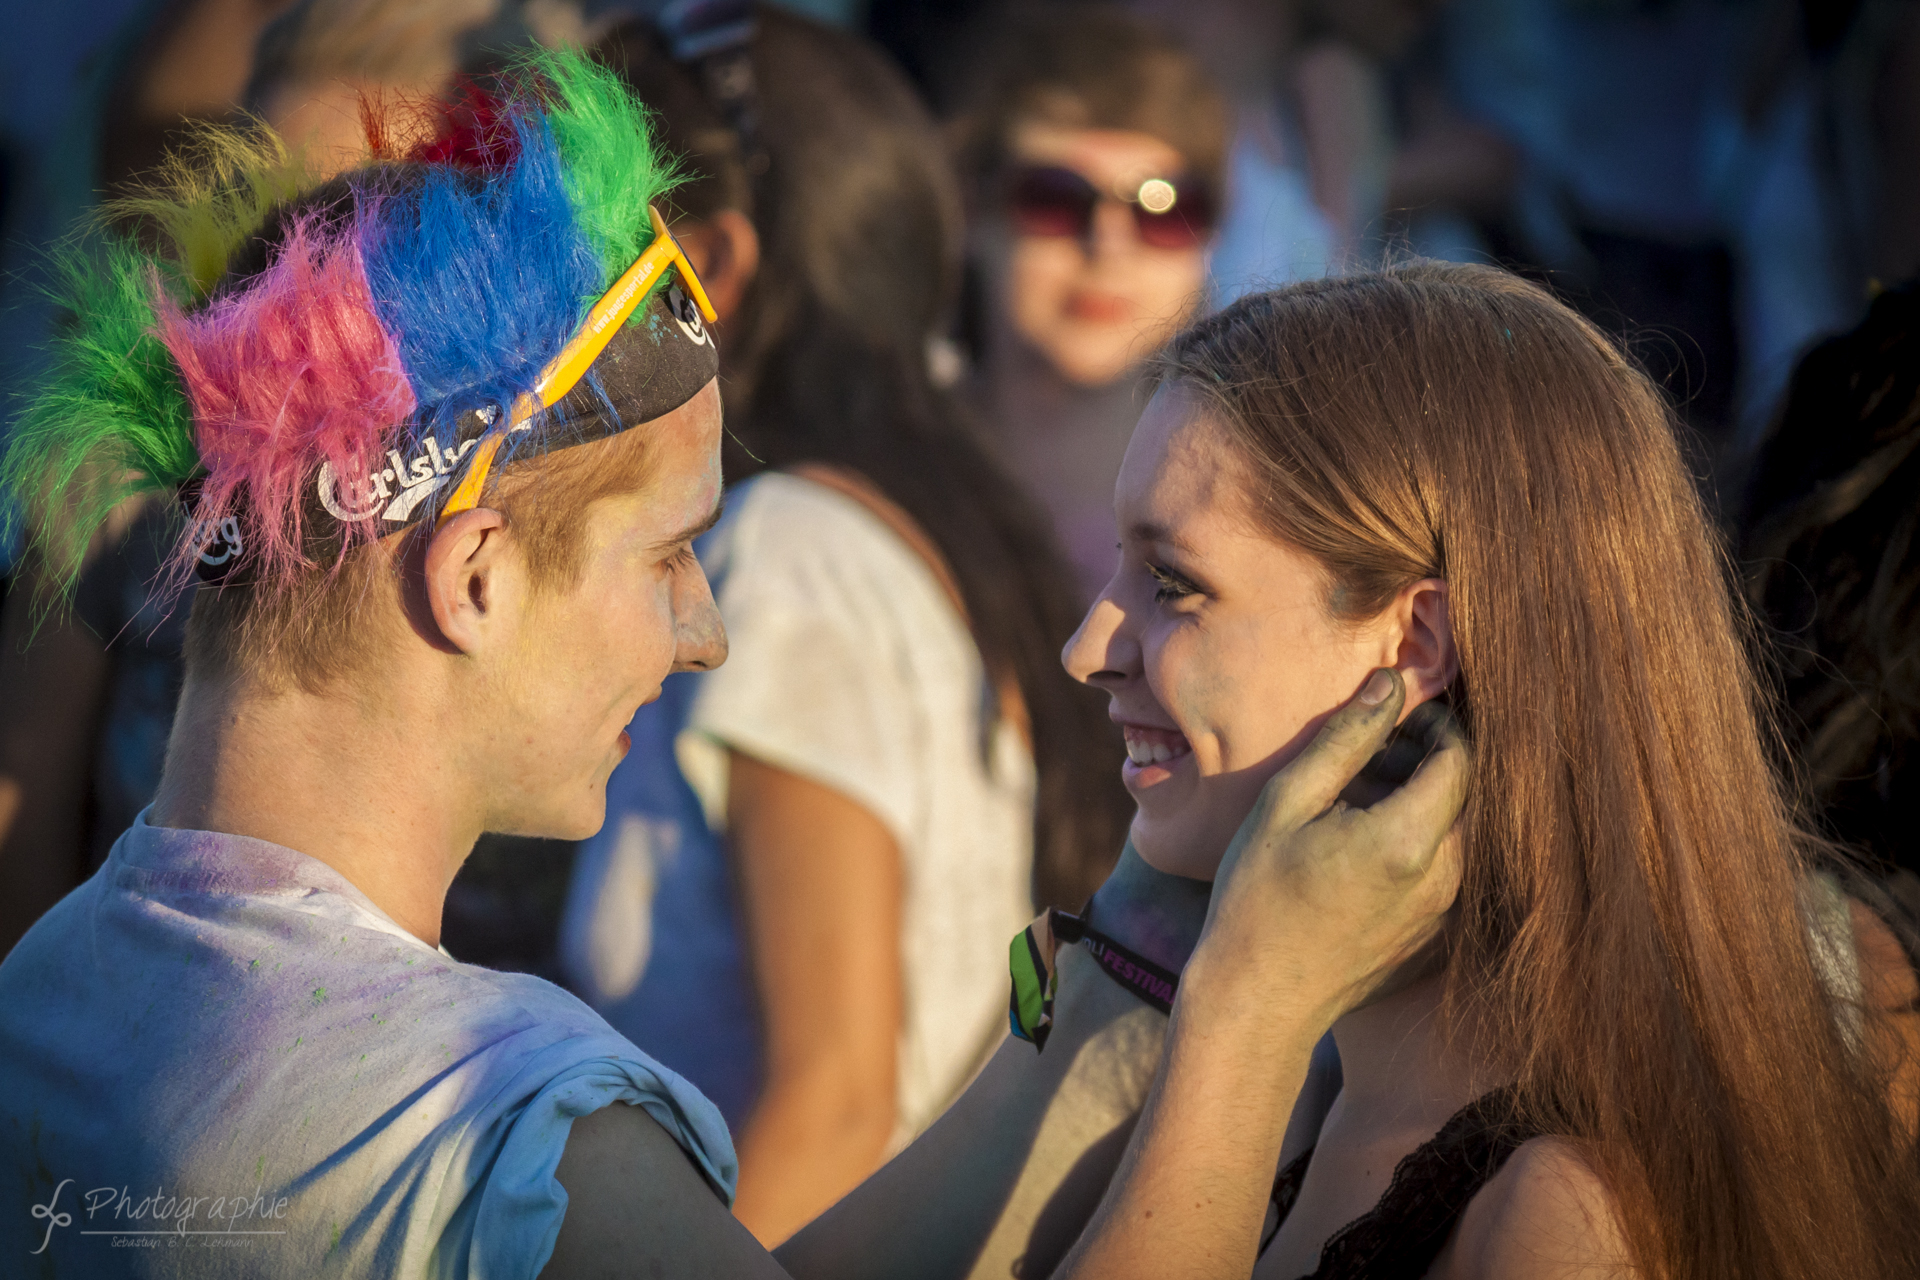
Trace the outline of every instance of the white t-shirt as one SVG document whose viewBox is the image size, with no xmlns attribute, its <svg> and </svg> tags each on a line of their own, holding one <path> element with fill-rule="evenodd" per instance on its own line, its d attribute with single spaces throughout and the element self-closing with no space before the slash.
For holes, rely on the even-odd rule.
<svg viewBox="0 0 1920 1280">
<path fill-rule="evenodd" d="M 727 662 L 641 714 L 684 716 L 680 723 L 635 728 L 635 750 L 610 782 L 608 825 L 583 850 L 563 942 L 580 987 L 612 1023 L 700 1080 L 711 1073 L 723 1099 L 736 1092 L 725 1079 L 744 1041 L 709 1025 L 714 1011 L 743 1005 L 698 985 L 722 980 L 722 966 L 707 963 L 672 983 L 648 982 L 647 969 L 691 950 L 719 950 L 688 930 L 732 927 L 692 900 L 668 902 L 691 866 L 723 859 L 729 747 L 854 798 L 883 822 L 901 850 L 905 881 L 901 937 L 906 1012 L 898 1050 L 896 1148 L 926 1127 L 959 1091 L 1005 1027 L 1007 942 L 1030 920 L 1034 765 L 1018 731 L 1000 719 L 970 630 L 924 560 L 863 504 L 821 484 L 785 474 L 766 474 L 733 491 L 724 521 L 699 547 L 731 642 Z M 660 789 L 639 786 L 636 771 L 672 771 L 677 763 L 705 815 L 689 824 L 678 814 L 641 812 Z M 608 939 L 642 940 L 650 955 L 609 955 Z M 672 742 L 676 759 L 652 758 L 654 742 Z M 639 850 L 649 865 L 629 872 L 618 869 Z M 710 1037 L 717 1059 L 705 1062 L 697 1037 Z M 620 915 L 640 915 L 644 926 L 619 927 Z M 647 841 L 623 840 L 622 831 L 654 833 Z"/>
<path fill-rule="evenodd" d="M 275 844 L 231 835 L 157 828 L 136 821 L 97 874 L 41 919 L 0 966 L 0 1148 L 15 1185 L 0 1216 L 0 1272 L 97 1276 L 438 1276 L 530 1280 L 548 1260 L 567 1202 L 554 1175 L 573 1119 L 617 1101 L 641 1105 L 676 1138 L 723 1198 L 730 1200 L 737 1166 L 720 1116 L 697 1091 L 640 1052 L 575 997 L 537 978 L 462 965 L 403 930 L 327 865 Z"/>
</svg>

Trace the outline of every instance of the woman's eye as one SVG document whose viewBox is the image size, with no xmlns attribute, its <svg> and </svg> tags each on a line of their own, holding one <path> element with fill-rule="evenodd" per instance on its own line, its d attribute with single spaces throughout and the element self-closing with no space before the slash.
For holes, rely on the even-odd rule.
<svg viewBox="0 0 1920 1280">
<path fill-rule="evenodd" d="M 1155 595 L 1156 601 L 1163 603 L 1173 599 L 1195 594 L 1197 590 L 1193 584 L 1174 572 L 1149 563 L 1146 567 L 1157 584 Z"/>
</svg>

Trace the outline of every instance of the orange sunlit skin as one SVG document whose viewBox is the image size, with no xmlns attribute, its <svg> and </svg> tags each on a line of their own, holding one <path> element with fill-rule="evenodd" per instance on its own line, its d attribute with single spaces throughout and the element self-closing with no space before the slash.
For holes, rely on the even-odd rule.
<svg viewBox="0 0 1920 1280">
<path fill-rule="evenodd" d="M 516 399 L 505 424 L 483 438 L 465 475 L 441 511 L 440 521 L 476 507 L 494 460 L 505 438 L 528 422 L 537 411 L 554 405 L 576 386 L 612 338 L 671 267 L 675 268 L 707 324 L 717 323 L 718 316 L 684 251 L 668 230 L 657 209 L 649 205 L 653 242 L 592 306 L 583 325 L 540 373 L 533 388 Z"/>
</svg>

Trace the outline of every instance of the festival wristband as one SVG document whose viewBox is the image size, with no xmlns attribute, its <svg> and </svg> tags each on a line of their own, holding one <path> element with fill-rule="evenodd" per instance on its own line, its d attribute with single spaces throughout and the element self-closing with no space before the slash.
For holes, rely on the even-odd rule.
<svg viewBox="0 0 1920 1280">
<path fill-rule="evenodd" d="M 1053 1005 L 1057 987 L 1055 964 L 1056 944 L 1050 929 L 1050 911 L 1040 916 L 1010 943 L 1009 963 L 1012 982 L 1009 1017 L 1011 1034 L 1042 1049 L 1051 1030 Z"/>
<path fill-rule="evenodd" d="M 1010 1027 L 1012 1034 L 1043 1049 L 1052 1026 L 1053 1003 L 1057 990 L 1056 952 L 1059 944 L 1081 943 L 1110 979 L 1162 1013 L 1170 1013 L 1179 976 L 1089 926 L 1083 918 L 1053 907 L 1013 940 L 1010 949 L 1011 992 L 1010 1001 Z"/>
<path fill-rule="evenodd" d="M 1109 977 L 1143 1001 L 1163 1013 L 1170 1014 L 1178 983 L 1177 975 L 1090 926 L 1085 919 L 1056 909 L 1049 912 L 1050 930 L 1057 943 L 1081 943 Z"/>
</svg>

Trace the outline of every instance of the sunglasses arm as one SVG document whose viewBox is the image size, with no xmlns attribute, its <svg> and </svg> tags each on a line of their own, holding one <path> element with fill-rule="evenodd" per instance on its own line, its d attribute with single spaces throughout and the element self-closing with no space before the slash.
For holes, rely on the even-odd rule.
<svg viewBox="0 0 1920 1280">
<path fill-rule="evenodd" d="M 533 388 L 515 399 L 506 422 L 482 438 L 461 481 L 440 511 L 439 522 L 476 507 L 496 456 L 509 435 L 525 426 L 540 409 L 552 406 L 572 390 L 669 267 L 675 270 L 706 323 L 717 323 L 718 316 L 682 247 L 674 239 L 656 207 L 648 206 L 654 239 L 639 257 L 590 308 L 584 324 L 542 370 Z"/>
</svg>

